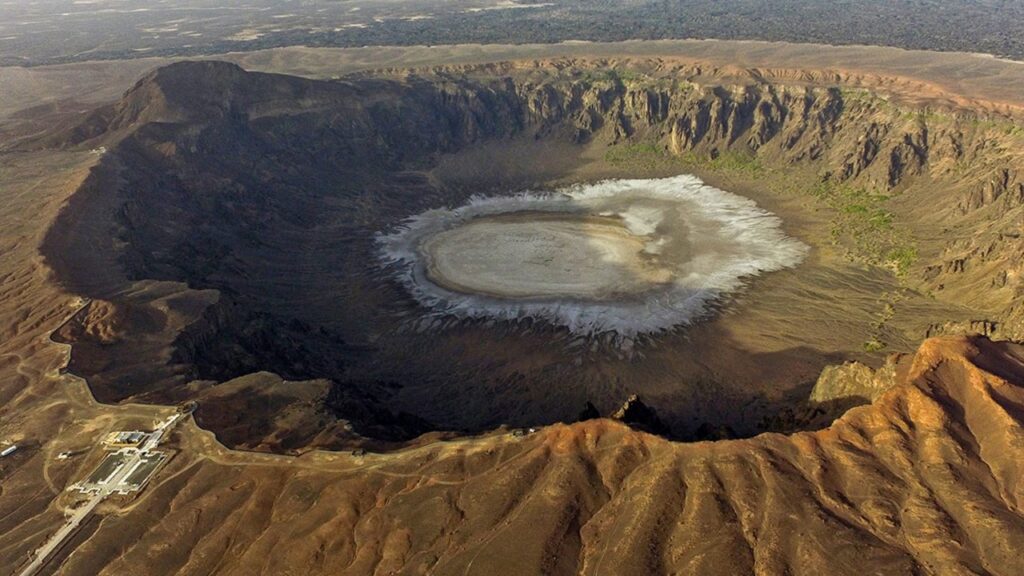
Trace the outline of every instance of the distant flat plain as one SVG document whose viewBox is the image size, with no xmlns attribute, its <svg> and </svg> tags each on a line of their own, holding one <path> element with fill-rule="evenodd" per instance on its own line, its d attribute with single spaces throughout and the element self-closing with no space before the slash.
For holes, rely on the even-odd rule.
<svg viewBox="0 0 1024 576">
<path fill-rule="evenodd" d="M 293 47 L 224 54 L 202 57 L 235 62 L 249 70 L 290 74 L 313 78 L 331 78 L 367 70 L 466 65 L 510 60 L 587 59 L 599 58 L 619 61 L 634 58 L 662 58 L 669 62 L 707 64 L 710 74 L 727 76 L 730 71 L 754 68 L 766 77 L 792 76 L 791 80 L 814 71 L 834 76 L 836 83 L 851 86 L 868 83 L 874 91 L 917 103 L 991 110 L 1007 114 L 1020 114 L 1024 103 L 1024 64 L 980 54 L 926 52 L 884 47 L 852 46 L 839 47 L 775 42 L 700 40 L 669 40 L 608 43 L 568 42 L 557 44 L 510 45 L 476 45 L 340 48 L 315 48 Z M 114 101 L 145 72 L 183 58 L 143 58 L 118 61 L 99 61 L 26 68 L 0 66 L 0 120 L 8 121 L 27 110 L 80 113 L 102 103 Z"/>
</svg>

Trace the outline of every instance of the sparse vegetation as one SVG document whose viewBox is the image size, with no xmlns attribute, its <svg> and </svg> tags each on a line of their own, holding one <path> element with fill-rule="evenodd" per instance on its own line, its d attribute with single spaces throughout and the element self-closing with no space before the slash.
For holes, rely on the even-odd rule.
<svg viewBox="0 0 1024 576">
<path fill-rule="evenodd" d="M 872 353 L 880 351 L 886 348 L 886 344 L 874 337 L 869 340 L 865 342 L 863 346 L 865 351 L 869 353 Z"/>
<path fill-rule="evenodd" d="M 610 147 L 604 154 L 605 161 L 614 166 L 646 170 L 667 169 L 675 167 L 681 170 L 686 168 L 686 164 L 682 158 L 671 153 L 662 145 L 650 142 L 637 142 L 620 144 Z"/>
<path fill-rule="evenodd" d="M 721 153 L 702 160 L 690 161 L 695 163 L 700 162 L 709 169 L 731 174 L 740 174 L 751 177 L 759 176 L 764 172 L 764 168 L 759 159 L 752 153 L 749 152 L 728 150 Z"/>
<path fill-rule="evenodd" d="M 887 325 L 895 317 L 897 304 L 906 299 L 908 295 L 908 288 L 902 287 L 896 290 L 884 292 L 879 299 L 881 306 L 881 310 L 876 319 L 871 325 L 871 337 L 863 345 L 865 351 L 871 353 L 880 351 L 886 348 L 887 344 L 883 339 L 883 333 Z"/>
<path fill-rule="evenodd" d="M 676 167 L 680 169 L 694 169 L 698 168 L 735 176 L 748 177 L 758 177 L 767 171 L 755 154 L 749 152 L 729 150 L 711 155 L 706 153 L 690 152 L 680 155 L 673 154 L 663 145 L 651 142 L 637 142 L 616 145 L 609 148 L 605 155 L 605 160 L 613 165 L 646 168 L 657 168 Z"/>
<path fill-rule="evenodd" d="M 820 181 L 809 190 L 810 194 L 836 212 L 831 227 L 831 234 L 834 245 L 845 246 L 849 258 L 888 268 L 900 278 L 904 279 L 917 257 L 917 247 L 905 231 L 895 225 L 895 215 L 884 206 L 891 196 L 860 187 L 826 181 Z"/>
<path fill-rule="evenodd" d="M 916 260 L 918 255 L 916 246 L 910 245 L 895 247 L 886 255 L 886 262 L 892 266 L 898 277 L 904 277 L 907 273 L 910 267 Z"/>
<path fill-rule="evenodd" d="M 852 260 L 887 268 L 893 272 L 901 288 L 895 292 L 882 294 L 880 298 L 882 309 L 877 320 L 871 324 L 872 337 L 864 344 L 864 350 L 869 353 L 881 351 L 888 345 L 881 339 L 885 326 L 895 316 L 896 304 L 905 298 L 905 285 L 910 270 L 918 256 L 917 246 L 907 231 L 897 226 L 894 214 L 884 206 L 891 196 L 864 188 L 824 181 L 820 181 L 811 190 L 811 194 L 834 211 L 830 233 L 833 244 L 845 247 L 845 255 Z"/>
</svg>

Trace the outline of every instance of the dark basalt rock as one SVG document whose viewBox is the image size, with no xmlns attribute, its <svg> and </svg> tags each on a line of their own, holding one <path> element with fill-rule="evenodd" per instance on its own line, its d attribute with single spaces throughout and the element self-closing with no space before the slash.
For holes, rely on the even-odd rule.
<svg viewBox="0 0 1024 576">
<path fill-rule="evenodd" d="M 619 409 L 610 416 L 610 418 L 626 423 L 632 427 L 653 433 L 666 435 L 669 434 L 669 429 L 660 419 L 654 410 L 643 402 L 638 395 L 632 394 Z"/>
<path fill-rule="evenodd" d="M 585 407 L 581 412 L 576 421 L 583 421 L 596 419 L 601 417 L 599 412 L 592 402 L 588 401 Z"/>
</svg>

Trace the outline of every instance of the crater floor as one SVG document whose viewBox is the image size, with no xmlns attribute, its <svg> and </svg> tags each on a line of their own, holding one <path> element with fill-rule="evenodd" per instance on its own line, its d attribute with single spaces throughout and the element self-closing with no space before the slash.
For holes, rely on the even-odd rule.
<svg viewBox="0 0 1024 576">
<path fill-rule="evenodd" d="M 673 274 L 645 252 L 654 242 L 631 233 L 618 218 L 608 217 L 516 213 L 505 216 L 483 217 L 428 239 L 422 246 L 428 279 L 450 290 L 509 298 L 538 298 L 563 297 L 592 300 L 605 300 L 643 292 L 664 285 Z"/>
<path fill-rule="evenodd" d="M 467 317 L 512 320 L 537 317 L 582 334 L 613 332 L 621 336 L 660 332 L 691 323 L 708 312 L 708 306 L 722 295 L 737 290 L 748 277 L 797 265 L 804 257 L 808 247 L 780 231 L 781 221 L 748 199 L 704 184 L 698 177 L 683 175 L 669 178 L 638 180 L 613 180 L 567 188 L 551 194 L 525 193 L 509 197 L 475 198 L 456 210 L 430 210 L 410 219 L 400 231 L 380 238 L 386 263 L 397 262 L 396 271 L 411 293 L 431 312 Z"/>
</svg>

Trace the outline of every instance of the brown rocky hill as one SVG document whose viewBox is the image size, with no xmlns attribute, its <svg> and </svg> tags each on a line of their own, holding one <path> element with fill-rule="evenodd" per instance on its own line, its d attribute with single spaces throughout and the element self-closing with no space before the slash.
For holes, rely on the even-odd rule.
<svg viewBox="0 0 1024 576">
<path fill-rule="evenodd" d="M 789 435 L 768 434 L 743 440 L 679 444 L 604 419 L 547 427 L 521 439 L 505 434 L 431 445 L 385 459 L 370 455 L 354 471 L 332 470 L 312 454 L 289 465 L 245 465 L 240 461 L 185 457 L 167 472 L 173 478 L 157 487 L 142 505 L 104 520 L 103 530 L 82 545 L 65 567 L 67 573 L 123 574 L 145 565 L 148 573 L 301 574 L 837 574 L 1020 574 L 1024 567 L 1018 551 L 1024 540 L 1022 464 L 1024 460 L 1024 347 L 980 338 L 947 337 L 925 341 L 905 376 L 871 405 L 853 409 L 825 430 Z"/>
</svg>

